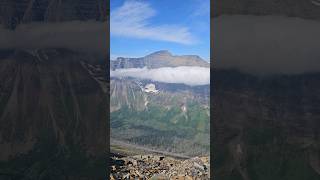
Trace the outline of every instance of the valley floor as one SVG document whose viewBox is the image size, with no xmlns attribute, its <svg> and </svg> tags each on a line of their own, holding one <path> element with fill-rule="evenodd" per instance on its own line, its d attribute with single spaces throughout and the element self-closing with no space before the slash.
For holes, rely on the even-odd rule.
<svg viewBox="0 0 320 180">
<path fill-rule="evenodd" d="M 147 154 L 152 153 L 150 154 L 155 154 L 162 155 L 179 159 L 188 159 L 192 157 L 186 155 L 170 152 L 158 150 L 150 148 L 135 144 L 131 144 L 123 141 L 111 139 L 110 144 L 111 142 L 111 152 L 118 153 L 124 155 L 130 155 Z"/>
</svg>

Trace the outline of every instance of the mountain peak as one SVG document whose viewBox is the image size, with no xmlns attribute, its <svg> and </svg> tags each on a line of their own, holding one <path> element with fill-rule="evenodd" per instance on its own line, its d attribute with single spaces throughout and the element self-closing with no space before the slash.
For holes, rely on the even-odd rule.
<svg viewBox="0 0 320 180">
<path fill-rule="evenodd" d="M 148 55 L 149 56 L 153 56 L 155 55 L 160 56 L 158 55 L 163 56 L 172 56 L 172 54 L 167 50 L 159 50 L 161 51 L 157 51 Z"/>
<path fill-rule="evenodd" d="M 121 68 L 140 68 L 144 67 L 153 68 L 168 67 L 189 66 L 193 66 L 208 67 L 211 65 L 210 64 L 199 57 L 200 56 L 194 55 L 173 55 L 167 50 L 160 50 L 143 57 L 139 58 L 117 58 L 116 61 L 111 61 L 111 65 L 110 66 L 113 70 Z"/>
</svg>

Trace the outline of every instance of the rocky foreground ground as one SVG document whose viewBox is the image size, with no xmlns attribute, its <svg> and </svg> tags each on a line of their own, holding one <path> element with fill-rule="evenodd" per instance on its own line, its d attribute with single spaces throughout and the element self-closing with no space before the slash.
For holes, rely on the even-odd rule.
<svg viewBox="0 0 320 180">
<path fill-rule="evenodd" d="M 209 157 L 196 157 L 185 160 L 162 156 L 156 155 L 136 155 L 138 156 L 116 157 L 111 157 L 111 169 L 110 180 L 127 179 L 143 179 L 158 180 L 175 179 L 180 180 L 184 179 L 189 180 L 196 179 L 203 180 L 210 179 L 210 166 Z"/>
</svg>

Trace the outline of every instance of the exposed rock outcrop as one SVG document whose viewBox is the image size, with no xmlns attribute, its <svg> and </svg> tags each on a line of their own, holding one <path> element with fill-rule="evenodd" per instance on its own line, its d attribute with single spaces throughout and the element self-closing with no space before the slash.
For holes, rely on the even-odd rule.
<svg viewBox="0 0 320 180">
<path fill-rule="evenodd" d="M 110 67 L 112 70 L 124 68 L 141 68 L 146 67 L 150 69 L 151 68 L 171 67 L 184 66 L 195 66 L 206 67 L 210 67 L 210 64 L 202 59 L 198 56 L 194 55 L 188 55 L 178 56 L 172 55 L 169 51 L 163 50 L 162 51 L 158 51 L 143 57 L 139 58 L 129 58 L 119 57 L 115 60 L 111 60 L 110 63 Z"/>
<path fill-rule="evenodd" d="M 137 155 L 137 156 L 117 158 L 115 157 L 112 158 L 111 170 L 110 179 L 132 179 L 136 178 L 141 179 L 151 179 L 158 180 L 163 179 L 167 180 L 172 179 L 188 179 L 186 180 L 198 179 L 205 180 L 210 178 L 210 162 L 209 157 L 196 157 L 189 159 L 184 160 L 168 157 L 157 155 Z"/>
</svg>

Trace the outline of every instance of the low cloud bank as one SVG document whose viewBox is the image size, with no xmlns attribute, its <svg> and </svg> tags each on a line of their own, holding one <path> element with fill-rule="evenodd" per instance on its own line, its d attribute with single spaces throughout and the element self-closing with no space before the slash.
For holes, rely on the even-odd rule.
<svg viewBox="0 0 320 180">
<path fill-rule="evenodd" d="M 214 47 L 212 50 L 214 66 L 218 68 L 232 68 L 254 73 L 269 74 L 283 73 L 288 74 L 297 74 L 307 72 L 320 72 L 320 22 L 317 21 L 291 17 L 269 16 L 260 16 L 238 15 L 228 16 L 224 15 L 213 19 L 213 29 Z"/>
<path fill-rule="evenodd" d="M 68 21 L 70 22 L 48 23 L 38 23 L 22 24 L 18 26 L 15 30 L 10 30 L 0 27 L 0 49 L 32 49 L 55 48 L 65 48 L 80 51 L 97 53 L 105 55 L 108 51 L 107 46 L 107 27 L 106 22 L 90 21 Z"/>
<path fill-rule="evenodd" d="M 118 69 L 114 71 L 110 71 L 110 76 L 113 77 L 131 77 L 135 78 L 146 79 L 156 81 L 167 83 L 180 83 L 192 86 L 201 85 L 205 85 L 210 84 L 210 68 L 198 67 L 185 66 L 181 66 L 179 67 L 166 67 L 154 69 L 140 68 L 138 68 Z"/>
</svg>

